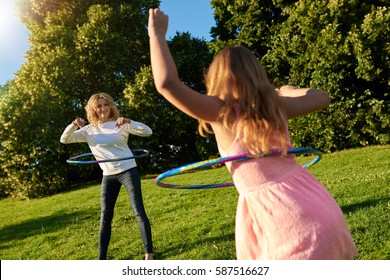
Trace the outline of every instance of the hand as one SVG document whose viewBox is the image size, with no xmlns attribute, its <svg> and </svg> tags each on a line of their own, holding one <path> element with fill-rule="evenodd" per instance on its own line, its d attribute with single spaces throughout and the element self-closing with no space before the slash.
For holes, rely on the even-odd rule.
<svg viewBox="0 0 390 280">
<path fill-rule="evenodd" d="M 278 90 L 282 92 L 289 91 L 293 90 L 298 88 L 298 87 L 290 85 L 285 85 L 283 86 Z"/>
<path fill-rule="evenodd" d="M 153 34 L 157 35 L 161 35 L 165 37 L 168 27 L 168 16 L 163 13 L 165 12 L 160 11 L 158 8 L 154 9 L 150 8 L 149 11 L 148 31 L 149 37 Z"/>
<path fill-rule="evenodd" d="M 132 123 L 131 122 L 131 121 L 132 120 L 128 119 L 122 117 L 120 117 L 116 120 L 116 124 L 115 122 L 116 126 L 118 126 L 119 127 L 127 123 L 128 124 Z"/>
<path fill-rule="evenodd" d="M 84 127 L 85 123 L 84 119 L 80 118 L 76 118 L 78 119 L 75 119 L 72 123 L 80 128 Z"/>
</svg>

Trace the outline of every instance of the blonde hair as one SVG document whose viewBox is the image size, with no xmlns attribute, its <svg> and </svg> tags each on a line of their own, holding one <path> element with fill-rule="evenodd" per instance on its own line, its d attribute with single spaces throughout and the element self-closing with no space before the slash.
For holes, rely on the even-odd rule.
<svg viewBox="0 0 390 280">
<path fill-rule="evenodd" d="M 107 102 L 110 108 L 110 118 L 111 120 L 115 120 L 119 118 L 119 111 L 112 97 L 106 93 L 100 92 L 99 93 L 93 94 L 89 99 L 85 108 L 87 114 L 87 118 L 89 122 L 91 125 L 97 127 L 100 122 L 99 116 L 98 115 L 96 111 L 98 103 L 98 100 L 102 98 L 103 99 Z"/>
<path fill-rule="evenodd" d="M 215 57 L 208 70 L 205 77 L 205 81 L 208 95 L 217 97 L 223 100 L 224 104 L 219 113 L 220 119 L 225 127 L 241 139 L 241 140 L 250 153 L 255 154 L 262 152 L 266 152 L 271 148 L 277 148 L 282 149 L 286 154 L 286 149 L 288 137 L 288 127 L 286 114 L 279 94 L 275 87 L 268 79 L 266 72 L 257 60 L 255 55 L 251 51 L 244 47 L 240 46 L 232 46 L 224 49 Z M 200 121 L 199 126 L 199 133 L 205 137 L 205 133 L 213 133 L 208 123 L 204 121 Z"/>
</svg>

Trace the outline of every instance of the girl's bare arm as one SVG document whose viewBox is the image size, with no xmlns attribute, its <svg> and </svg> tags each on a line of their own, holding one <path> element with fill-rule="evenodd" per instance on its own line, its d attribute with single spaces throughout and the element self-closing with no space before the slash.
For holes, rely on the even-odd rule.
<svg viewBox="0 0 390 280">
<path fill-rule="evenodd" d="M 327 93 L 323 91 L 318 89 L 306 88 L 298 88 L 288 85 L 280 88 L 279 91 L 284 100 L 288 118 L 292 118 L 304 115 L 313 112 L 318 111 L 322 109 L 327 107 L 331 101 L 330 97 Z"/>
<path fill-rule="evenodd" d="M 188 115 L 194 118 L 212 122 L 218 120 L 218 113 L 223 103 L 220 99 L 202 94 L 198 93 L 187 86 L 180 80 L 176 66 L 169 49 L 167 42 L 165 38 L 168 25 L 168 16 L 158 9 L 149 9 L 149 24 L 148 31 L 150 39 L 150 49 L 152 70 L 155 84 L 157 91 L 176 107 Z"/>
</svg>

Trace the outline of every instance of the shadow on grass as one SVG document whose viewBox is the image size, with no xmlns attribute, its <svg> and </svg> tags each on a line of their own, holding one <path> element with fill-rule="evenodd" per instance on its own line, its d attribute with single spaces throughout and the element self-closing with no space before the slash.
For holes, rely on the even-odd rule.
<svg viewBox="0 0 390 280">
<path fill-rule="evenodd" d="M 355 212 L 364 208 L 376 206 L 380 204 L 387 203 L 390 201 L 390 197 L 383 197 L 385 198 L 374 199 L 368 200 L 361 202 L 343 206 L 341 206 L 341 208 L 344 213 L 348 213 Z"/>
<path fill-rule="evenodd" d="M 164 246 L 164 248 L 159 247 L 155 249 L 155 256 L 157 260 L 164 260 L 168 259 L 179 260 L 178 256 L 186 255 L 186 252 L 194 251 L 198 247 L 214 247 L 213 252 L 209 253 L 210 258 L 205 257 L 204 260 L 212 260 L 210 259 L 218 260 L 235 259 L 235 251 L 234 247 L 233 249 L 225 248 L 227 245 L 222 243 L 230 242 L 234 245 L 234 240 L 235 236 L 234 232 L 220 237 L 215 237 L 203 238 L 191 241 L 186 240 L 182 243 L 172 246 Z M 233 252 L 233 256 L 227 255 L 228 251 Z M 219 245 L 222 248 L 218 249 Z"/>
<path fill-rule="evenodd" d="M 61 230 L 70 224 L 76 223 L 78 219 L 82 219 L 91 214 L 85 211 L 76 211 L 78 212 L 66 213 L 56 213 L 52 215 L 30 220 L 24 221 L 18 224 L 7 226 L 1 229 L 0 230 L 0 250 L 10 246 L 5 245 L 4 243 L 10 244 L 12 240 L 13 241 L 20 240 L 34 236 L 54 232 Z"/>
</svg>

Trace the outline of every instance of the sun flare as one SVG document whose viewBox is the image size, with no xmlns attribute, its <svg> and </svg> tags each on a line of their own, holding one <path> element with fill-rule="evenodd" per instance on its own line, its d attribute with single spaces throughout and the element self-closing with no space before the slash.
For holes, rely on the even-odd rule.
<svg viewBox="0 0 390 280">
<path fill-rule="evenodd" d="M 13 31 L 18 23 L 18 19 L 15 14 L 15 10 L 14 1 L 11 1 L 7 0 L 5 1 L 1 1 L 0 4 L 0 38 L 9 37 L 7 36 L 12 36 Z"/>
</svg>

